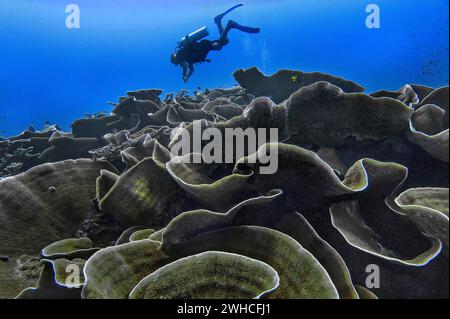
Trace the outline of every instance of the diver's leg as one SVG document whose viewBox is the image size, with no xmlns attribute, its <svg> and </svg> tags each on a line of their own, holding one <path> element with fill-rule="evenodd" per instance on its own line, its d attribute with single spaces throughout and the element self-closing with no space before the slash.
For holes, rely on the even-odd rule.
<svg viewBox="0 0 450 319">
<path fill-rule="evenodd" d="M 239 4 L 237 5 L 236 5 L 224 12 L 225 13 L 220 14 L 214 18 L 214 21 L 217 25 L 219 29 L 219 34 L 222 34 L 224 30 L 222 23 L 222 21 L 223 17 L 235 9 L 239 7 L 243 6 L 243 4 Z"/>
<path fill-rule="evenodd" d="M 233 29 L 237 29 L 243 32 L 256 34 L 255 33 L 260 33 L 260 28 L 255 28 L 241 25 L 232 20 L 230 20 L 227 24 L 226 28 L 224 30 L 221 34 L 219 41 L 219 42 L 223 43 L 223 45 L 227 44 L 229 42 L 228 37 L 228 33 Z"/>
<path fill-rule="evenodd" d="M 260 28 L 257 28 L 245 26 L 241 25 L 236 22 L 232 20 L 231 19 L 228 23 L 227 28 L 229 24 L 230 25 L 230 29 L 237 29 L 243 32 L 255 34 L 260 32 Z"/>
<path fill-rule="evenodd" d="M 222 23 L 222 19 L 216 21 L 217 16 L 215 19 L 215 23 L 217 24 L 219 30 L 219 34 L 222 34 L 224 30 Z"/>
<path fill-rule="evenodd" d="M 206 39 L 199 42 L 198 48 L 198 52 L 201 52 L 200 55 L 205 56 L 207 56 L 208 52 L 211 51 L 217 51 L 221 50 L 221 48 L 229 42 L 228 40 L 224 42 L 220 42 L 220 40 L 215 40 L 213 41 L 207 40 Z"/>
<path fill-rule="evenodd" d="M 221 50 L 223 46 L 227 45 L 229 42 L 229 41 L 226 37 L 224 40 L 220 40 L 212 41 L 211 48 L 210 46 L 210 51 L 217 51 Z"/>
<path fill-rule="evenodd" d="M 256 28 L 244 26 L 241 25 L 232 20 L 230 20 L 227 24 L 227 25 L 221 34 L 219 39 L 215 41 L 211 41 L 210 50 L 215 51 L 221 50 L 223 46 L 227 45 L 229 43 L 228 34 L 232 29 L 237 29 L 243 32 L 250 33 L 258 33 L 260 32 L 260 28 Z"/>
</svg>

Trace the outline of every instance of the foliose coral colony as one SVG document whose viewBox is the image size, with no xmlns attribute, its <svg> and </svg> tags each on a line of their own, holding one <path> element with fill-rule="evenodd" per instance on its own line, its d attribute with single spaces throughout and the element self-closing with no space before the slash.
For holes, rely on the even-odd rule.
<svg viewBox="0 0 450 319">
<path fill-rule="evenodd" d="M 70 133 L 62 132 L 56 125 L 39 132 L 31 128 L 16 136 L 0 140 L 0 298 L 385 298 L 448 297 L 448 231 L 449 87 L 435 88 L 418 85 L 406 85 L 397 91 L 380 91 L 369 94 L 358 84 L 331 75 L 284 70 L 267 77 L 255 67 L 233 73 L 239 85 L 229 89 L 200 90 L 191 95 L 184 91 L 161 98 L 162 91 L 154 89 L 129 92 L 115 104 L 111 114 L 103 113 L 76 120 Z M 225 163 L 188 162 L 170 150 L 182 133 L 193 131 L 196 122 L 202 131 L 213 127 L 220 132 L 230 128 L 277 128 L 279 140 L 262 144 L 256 151 L 246 147 L 241 153 L 232 154 L 232 161 Z M 379 289 L 366 288 L 367 265 L 378 265 L 382 275 Z M 275 147 L 277 151 L 277 172 L 263 175 L 259 168 L 264 165 L 263 157 Z"/>
</svg>

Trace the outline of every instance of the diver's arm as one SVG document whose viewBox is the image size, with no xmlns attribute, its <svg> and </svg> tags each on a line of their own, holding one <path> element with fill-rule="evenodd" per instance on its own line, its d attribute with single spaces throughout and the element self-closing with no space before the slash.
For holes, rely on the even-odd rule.
<svg viewBox="0 0 450 319">
<path fill-rule="evenodd" d="M 191 77 L 194 72 L 194 65 L 191 63 L 183 63 L 183 78 L 184 82 L 187 82 L 190 77 Z"/>
<path fill-rule="evenodd" d="M 185 82 L 186 82 L 187 78 L 188 71 L 189 65 L 188 63 L 184 62 L 182 64 L 183 72 L 182 77 Z"/>
<path fill-rule="evenodd" d="M 187 79 L 191 77 L 193 75 L 194 71 L 195 71 L 194 66 L 191 62 L 189 65 L 189 73 L 187 77 Z"/>
</svg>

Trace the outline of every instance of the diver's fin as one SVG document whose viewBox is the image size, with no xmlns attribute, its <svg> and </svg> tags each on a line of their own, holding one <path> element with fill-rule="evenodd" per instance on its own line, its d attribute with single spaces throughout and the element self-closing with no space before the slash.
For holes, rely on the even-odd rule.
<svg viewBox="0 0 450 319">
<path fill-rule="evenodd" d="M 243 4 L 239 4 L 237 5 L 236 5 L 224 12 L 225 13 L 220 14 L 214 18 L 214 22 L 217 24 L 220 23 L 224 16 L 231 12 L 232 11 L 238 8 L 243 6 Z"/>
<path fill-rule="evenodd" d="M 249 27 L 247 26 L 243 26 L 232 20 L 231 19 L 229 23 L 231 28 L 237 29 L 243 32 L 250 33 L 258 33 L 260 32 L 260 28 Z"/>
</svg>

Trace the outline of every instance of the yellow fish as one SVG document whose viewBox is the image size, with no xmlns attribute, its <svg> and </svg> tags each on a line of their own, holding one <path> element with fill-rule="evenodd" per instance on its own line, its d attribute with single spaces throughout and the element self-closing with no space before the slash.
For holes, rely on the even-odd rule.
<svg viewBox="0 0 450 319">
<path fill-rule="evenodd" d="M 298 75 L 293 75 L 291 78 L 292 81 L 295 82 L 298 80 Z"/>
</svg>

